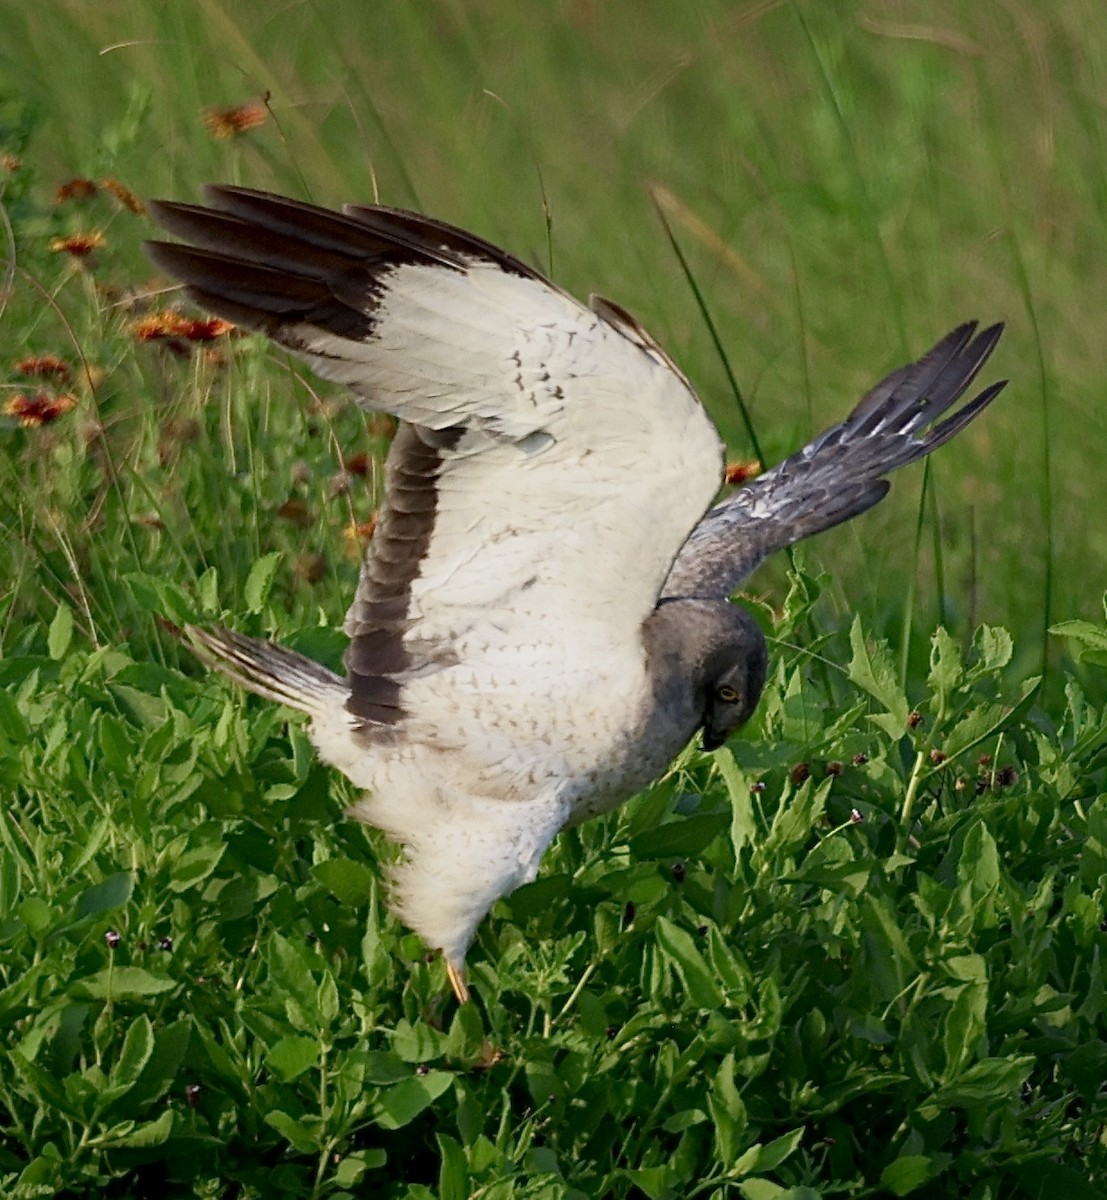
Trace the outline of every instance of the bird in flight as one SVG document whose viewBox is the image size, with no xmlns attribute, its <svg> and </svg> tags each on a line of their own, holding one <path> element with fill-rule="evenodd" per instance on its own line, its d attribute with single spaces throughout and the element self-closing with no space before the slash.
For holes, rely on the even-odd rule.
<svg viewBox="0 0 1107 1200">
<path fill-rule="evenodd" d="M 182 242 L 148 244 L 150 258 L 207 311 L 268 336 L 305 359 L 319 376 L 348 386 L 360 406 L 400 420 L 385 466 L 384 498 L 346 622 L 345 677 L 291 650 L 221 628 L 188 630 L 199 653 L 243 687 L 307 714 L 317 753 L 365 792 L 351 814 L 391 836 L 403 849 L 390 878 L 390 904 L 401 919 L 442 955 L 457 999 L 468 999 L 464 960 L 479 924 L 497 899 L 534 878 L 545 849 L 561 828 L 611 810 L 654 780 L 699 730 L 705 750 L 715 750 L 750 717 L 768 670 L 765 638 L 751 616 L 728 597 L 767 555 L 866 511 L 886 494 L 887 474 L 932 452 L 970 423 L 1005 386 L 997 382 L 955 408 L 999 340 L 1002 326 L 960 325 L 918 360 L 880 381 L 844 421 L 710 509 L 722 481 L 724 445 L 685 377 L 651 336 L 623 308 L 595 296 L 584 306 L 519 260 L 470 233 L 406 210 L 353 204 L 338 212 L 255 190 L 217 185 L 206 189 L 207 206 L 152 202 L 153 219 Z"/>
</svg>

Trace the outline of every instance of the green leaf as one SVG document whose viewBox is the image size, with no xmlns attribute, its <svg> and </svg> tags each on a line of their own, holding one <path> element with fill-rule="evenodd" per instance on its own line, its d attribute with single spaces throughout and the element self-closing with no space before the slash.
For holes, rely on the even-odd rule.
<svg viewBox="0 0 1107 1200">
<path fill-rule="evenodd" d="M 723 1005 L 724 997 L 716 982 L 713 974 L 690 934 L 665 917 L 659 917 L 655 927 L 655 935 L 659 946 L 673 965 L 693 1003 L 699 1008 L 716 1009 Z"/>
<path fill-rule="evenodd" d="M 102 882 L 85 890 L 78 901 L 76 912 L 78 919 L 106 912 L 126 904 L 132 895 L 134 883 L 131 872 L 119 872 L 105 878 Z"/>
<path fill-rule="evenodd" d="M 135 998 L 158 994 L 172 990 L 177 986 L 176 981 L 165 977 L 156 975 L 143 968 L 130 966 L 107 967 L 93 975 L 77 981 L 74 986 L 80 993 L 99 999 L 112 999 Z"/>
<path fill-rule="evenodd" d="M 274 551 L 263 555 L 257 559 L 251 568 L 244 587 L 244 598 L 249 612 L 256 614 L 261 613 L 268 598 L 276 571 L 282 557 L 282 553 Z"/>
<path fill-rule="evenodd" d="M 933 633 L 931 643 L 930 672 L 928 678 L 928 687 L 939 697 L 938 712 L 945 712 L 949 697 L 960 682 L 963 674 L 963 665 L 960 644 L 941 626 Z"/>
<path fill-rule="evenodd" d="M 131 1086 L 136 1082 L 151 1056 L 154 1044 L 152 1028 L 149 1019 L 143 1014 L 130 1023 L 119 1057 L 111 1069 L 109 1079 L 112 1084 Z"/>
<path fill-rule="evenodd" d="M 882 642 L 875 643 L 870 651 L 861 626 L 860 616 L 856 616 L 850 630 L 852 658 L 847 670 L 849 679 L 883 705 L 890 720 L 877 722 L 890 736 L 898 737 L 905 731 L 909 712 L 907 699 L 899 685 L 891 655 L 886 644 Z"/>
<path fill-rule="evenodd" d="M 128 1104 L 136 1106 L 148 1105 L 162 1097 L 174 1084 L 188 1048 L 192 1027 L 191 1018 L 185 1017 L 155 1030 L 153 1049 L 139 1078 L 128 1095 Z"/>
<path fill-rule="evenodd" d="M 440 1133 L 435 1136 L 439 1150 L 440 1161 L 438 1191 L 439 1200 L 468 1200 L 471 1194 L 469 1174 L 467 1168 L 465 1152 L 455 1139 Z"/>
<path fill-rule="evenodd" d="M 930 1156 L 920 1155 L 906 1155 L 897 1159 L 886 1167 L 880 1178 L 880 1184 L 895 1196 L 905 1196 L 929 1180 L 933 1174 L 933 1164 Z"/>
<path fill-rule="evenodd" d="M 319 1060 L 320 1047 L 317 1039 L 301 1036 L 286 1036 L 277 1041 L 269 1051 L 266 1060 L 270 1069 L 284 1082 L 290 1081 L 317 1064 Z"/>
<path fill-rule="evenodd" d="M 392 1130 L 401 1128 L 409 1124 L 452 1086 L 454 1077 L 450 1072 L 432 1070 L 423 1075 L 414 1075 L 384 1090 L 377 1103 L 377 1122 L 383 1129 Z"/>
<path fill-rule="evenodd" d="M 297 1150 L 306 1154 L 313 1154 L 318 1150 L 317 1137 L 301 1122 L 282 1110 L 271 1110 L 264 1114 L 264 1121 L 279 1133 Z"/>
<path fill-rule="evenodd" d="M 637 835 L 630 840 L 629 847 L 632 855 L 637 859 L 649 859 L 694 856 L 703 850 L 731 825 L 732 815 L 727 812 L 697 814 L 686 818 L 679 818 Z"/>
<path fill-rule="evenodd" d="M 373 894 L 375 883 L 374 873 L 368 866 L 345 857 L 326 859 L 312 866 L 312 873 L 319 883 L 334 895 L 342 904 L 357 907 L 367 904 Z"/>
<path fill-rule="evenodd" d="M 761 1178 L 749 1178 L 739 1182 L 738 1187 L 739 1191 L 745 1200 L 782 1200 L 786 1193 L 782 1186 L 769 1180 Z"/>
<path fill-rule="evenodd" d="M 727 1052 L 714 1078 L 708 1098 L 708 1106 L 714 1123 L 717 1157 L 724 1166 L 729 1167 L 737 1157 L 742 1136 L 747 1126 L 746 1108 L 735 1083 L 735 1058 L 733 1052 Z"/>
<path fill-rule="evenodd" d="M 227 843 L 212 836 L 211 840 L 205 840 L 198 844 L 171 858 L 168 864 L 170 876 L 167 886 L 171 892 L 183 892 L 199 884 L 213 873 L 227 850 Z"/>
<path fill-rule="evenodd" d="M 335 1182 L 341 1187 L 346 1188 L 352 1187 L 359 1183 L 366 1172 L 384 1167 L 387 1163 L 387 1153 L 382 1148 L 358 1151 L 347 1155 L 337 1164 L 334 1175 Z"/>
<path fill-rule="evenodd" d="M 1007 630 L 1001 627 L 983 625 L 978 632 L 976 640 L 981 658 L 980 669 L 987 673 L 993 673 L 1008 665 L 1013 655 L 1013 640 Z"/>
<path fill-rule="evenodd" d="M 939 1089 L 926 1103 L 925 1109 L 936 1112 L 951 1107 L 971 1108 L 978 1105 L 1015 1098 L 1032 1070 L 1035 1060 L 1031 1055 L 997 1057 L 984 1059 L 972 1065 L 950 1084 Z"/>
<path fill-rule="evenodd" d="M 800 1127 L 766 1144 L 755 1144 L 738 1159 L 734 1168 L 736 1173 L 764 1172 L 773 1170 L 789 1157 L 800 1145 L 805 1131 L 804 1127 Z"/>
<path fill-rule="evenodd" d="M 51 659 L 58 661 L 65 657 L 71 642 L 74 624 L 72 611 L 65 603 L 59 603 L 54 617 L 49 628 L 47 642 L 48 652 Z"/>
<path fill-rule="evenodd" d="M 164 1144 L 168 1139 L 173 1127 L 175 1116 L 174 1109 L 167 1108 L 153 1121 L 135 1126 L 130 1132 L 110 1140 L 111 1145 L 118 1148 L 146 1149 Z"/>
<path fill-rule="evenodd" d="M 730 828 L 731 844 L 736 857 L 744 846 L 754 844 L 758 830 L 752 802 L 752 791 L 749 780 L 732 753 L 728 748 L 721 748 L 714 756 L 715 764 L 725 784 L 732 809 Z"/>
</svg>

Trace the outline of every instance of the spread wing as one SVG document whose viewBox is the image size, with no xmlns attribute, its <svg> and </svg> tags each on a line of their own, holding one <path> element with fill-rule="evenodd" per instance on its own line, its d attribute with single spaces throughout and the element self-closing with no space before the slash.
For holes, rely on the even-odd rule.
<svg viewBox="0 0 1107 1200">
<path fill-rule="evenodd" d="M 721 481 L 722 447 L 714 428 L 683 376 L 632 318 L 609 302 L 594 300 L 588 309 L 501 250 L 450 226 L 398 209 L 351 206 L 338 213 L 252 190 L 214 186 L 205 192 L 210 208 L 157 201 L 149 207 L 156 221 L 189 244 L 152 243 L 147 250 L 160 268 L 182 280 L 196 303 L 246 328 L 261 330 L 305 359 L 320 376 L 348 385 L 363 407 L 392 413 L 402 421 L 386 466 L 385 500 L 347 619 L 350 710 L 372 722 L 396 719 L 402 678 L 460 661 L 519 662 L 520 648 L 558 643 L 567 655 L 592 655 L 622 638 L 636 640 L 680 546 L 715 494 Z"/>
<path fill-rule="evenodd" d="M 1004 328 L 997 324 L 977 334 L 975 323 L 966 323 L 951 332 L 916 362 L 894 372 L 874 387 L 843 421 L 715 507 L 700 522 L 682 548 L 664 585 L 664 596 L 727 597 L 769 554 L 853 517 L 876 504 L 888 492 L 887 474 L 932 452 L 970 423 L 999 393 L 1007 381 L 993 384 L 938 424 L 933 424 L 957 403 L 990 356 Z"/>
</svg>

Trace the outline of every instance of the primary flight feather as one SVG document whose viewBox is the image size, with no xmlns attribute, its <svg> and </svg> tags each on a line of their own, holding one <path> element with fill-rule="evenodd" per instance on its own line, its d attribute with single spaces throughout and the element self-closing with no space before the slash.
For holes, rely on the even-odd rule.
<svg viewBox="0 0 1107 1200">
<path fill-rule="evenodd" d="M 865 511 L 886 494 L 888 472 L 931 453 L 973 419 L 1004 387 L 997 382 L 948 416 L 994 348 L 1002 329 L 960 325 L 922 358 L 879 383 L 846 420 L 705 514 L 722 481 L 723 444 L 687 381 L 656 342 L 622 309 L 596 297 L 585 307 L 518 260 L 471 234 L 408 211 L 350 205 L 340 213 L 262 192 L 220 185 L 206 189 L 207 207 L 156 201 L 150 213 L 183 243 L 150 243 L 148 253 L 201 306 L 246 328 L 260 330 L 303 357 L 320 376 L 347 385 L 364 408 L 391 413 L 401 421 L 385 465 L 385 497 L 344 628 L 350 639 L 343 677 L 288 649 L 221 629 L 189 631 L 203 654 L 242 686 L 307 713 L 319 755 L 366 792 L 352 813 L 400 842 L 404 851 L 391 879 L 391 903 L 402 919 L 444 955 L 454 991 L 465 1000 L 464 959 L 478 925 L 496 899 L 535 877 L 544 850 L 562 827 L 612 809 L 654 779 L 699 729 L 706 749 L 715 749 L 750 716 L 764 684 L 768 656 L 760 629 L 728 596 L 767 554 Z"/>
</svg>

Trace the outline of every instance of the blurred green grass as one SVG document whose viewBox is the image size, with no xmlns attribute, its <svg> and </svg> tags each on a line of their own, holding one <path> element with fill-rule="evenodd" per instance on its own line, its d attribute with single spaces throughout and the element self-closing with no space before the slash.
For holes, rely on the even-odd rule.
<svg viewBox="0 0 1107 1200">
<path fill-rule="evenodd" d="M 1095 615 L 1107 582 L 1107 530 L 1096 518 L 1105 480 L 1102 402 L 1106 183 L 1103 170 L 1107 29 L 1090 0 L 1067 0 L 1043 14 L 1034 5 L 726 3 L 346 3 L 281 5 L 207 0 L 168 5 L 61 0 L 44 8 L 4 4 L 0 130 L 41 199 L 67 177 L 115 175 L 139 194 L 194 199 L 201 181 L 227 180 L 305 195 L 324 203 L 370 198 L 419 208 L 472 228 L 547 267 L 573 292 L 602 291 L 634 310 L 683 364 L 739 456 L 749 454 L 727 380 L 654 209 L 660 203 L 707 300 L 769 456 L 776 459 L 843 413 L 879 375 L 967 316 L 1010 323 L 994 368 L 1015 381 L 993 410 L 938 457 L 917 560 L 913 546 L 922 472 L 901 479 L 879 511 L 821 539 L 809 554 L 834 572 L 833 620 L 859 607 L 894 634 L 914 562 L 919 627 L 944 617 L 962 629 L 984 619 L 1018 629 L 1030 668 L 1049 619 Z M 82 349 L 111 370 L 102 393 L 117 423 L 146 427 L 148 443 L 188 380 L 166 376 L 156 404 L 120 333 L 120 312 L 84 279 L 50 279 L 39 248 L 22 241 L 16 256 L 54 294 Z M 135 288 L 150 278 L 138 251 L 147 223 L 120 214 L 93 278 Z M 19 277 L 1 327 L 5 347 L 42 346 L 46 320 L 31 281 Z M 273 115 L 265 126 L 231 142 L 211 139 L 199 119 L 204 108 L 240 104 L 266 95 Z M 253 448 L 286 468 L 300 418 L 267 410 Z M 18 435 L 5 434 L 6 477 L 17 486 L 26 470 Z M 31 543 L 46 497 L 23 497 L 18 520 Z M 193 558 L 216 530 L 194 509 Z M 782 594 L 782 562 L 757 578 L 759 591 Z M 197 491 L 211 494 L 212 463 L 197 466 Z M 35 480 L 47 492 L 59 483 L 56 463 Z M 138 470 L 152 499 L 162 484 Z M 113 547 L 135 535 L 114 528 Z M 246 405 L 234 419 L 257 423 Z"/>
</svg>

